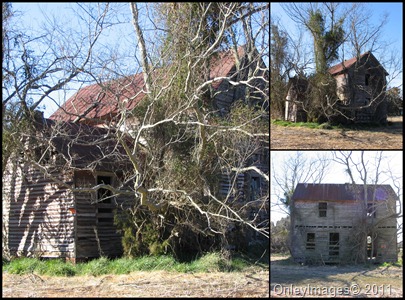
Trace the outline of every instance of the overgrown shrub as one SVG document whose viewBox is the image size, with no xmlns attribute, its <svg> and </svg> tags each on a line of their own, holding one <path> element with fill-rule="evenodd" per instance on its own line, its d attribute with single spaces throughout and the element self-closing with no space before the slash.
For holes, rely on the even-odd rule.
<svg viewBox="0 0 405 300">
<path fill-rule="evenodd" d="M 115 221 L 116 225 L 123 231 L 122 243 L 124 251 L 124 255 L 128 257 L 137 257 L 145 255 L 155 255 L 170 254 L 180 260 L 188 260 L 195 259 L 197 254 L 213 250 L 220 248 L 215 246 L 220 244 L 219 237 L 208 231 L 206 221 L 194 212 L 190 211 L 182 211 L 173 207 L 169 207 L 166 211 L 156 214 L 150 212 L 145 208 L 139 208 L 132 214 L 129 210 L 116 214 Z M 192 257 L 189 256 L 192 252 Z"/>
</svg>

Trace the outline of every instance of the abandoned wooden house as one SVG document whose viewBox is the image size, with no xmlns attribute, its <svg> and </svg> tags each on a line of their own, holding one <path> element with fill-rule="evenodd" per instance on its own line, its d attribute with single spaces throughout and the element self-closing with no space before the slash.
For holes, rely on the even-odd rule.
<svg viewBox="0 0 405 300">
<path fill-rule="evenodd" d="M 336 117 L 331 117 L 336 121 L 342 123 L 379 123 L 383 124 L 387 122 L 387 103 L 385 95 L 387 82 L 385 77 L 389 74 L 371 52 L 367 52 L 359 56 L 344 61 L 329 68 L 328 71 L 336 80 L 336 90 L 337 100 L 334 105 L 338 113 Z M 309 89 L 307 80 L 305 78 L 296 76 L 291 80 L 286 98 L 285 119 L 290 121 L 297 122 L 306 121 L 306 111 L 311 103 L 307 96 Z"/>
<path fill-rule="evenodd" d="M 134 200 L 134 195 L 124 193 L 112 196 L 112 191 L 105 187 L 95 189 L 101 185 L 110 185 L 118 190 L 122 188 L 124 171 L 131 167 L 130 160 L 123 149 L 117 148 L 113 130 L 107 126 L 111 122 L 118 121 L 123 107 L 128 111 L 140 103 L 145 95 L 142 91 L 144 84 L 142 73 L 127 78 L 114 80 L 103 86 L 96 84 L 82 88 L 48 119 L 39 118 L 37 132 L 27 143 L 30 148 L 15 155 L 8 163 L 3 181 L 3 245 L 11 255 L 35 255 L 41 257 L 60 257 L 69 259 L 74 261 L 104 255 L 113 257 L 122 255 L 121 236 L 114 225 L 114 211 L 129 206 Z M 221 114 L 225 114 L 234 102 L 244 97 L 245 90 L 243 84 L 236 87 L 225 80 L 219 79 L 212 82 L 211 89 L 212 101 Z M 236 181 L 240 191 L 239 195 L 250 200 L 264 195 L 268 188 L 267 182 L 252 170 L 239 175 Z M 210 78 L 230 76 L 234 82 L 245 79 L 237 71 L 235 53 L 229 51 L 220 55 L 210 69 Z M 251 165 L 256 167 L 268 174 L 269 149 L 264 146 L 250 161 Z M 227 193 L 232 186 L 230 174 L 222 174 L 220 193 Z M 243 47 L 238 50 L 241 64 L 246 64 Z M 261 211 L 261 216 L 257 217 L 257 223 L 270 218 L 267 213 Z M 258 98 L 263 106 L 266 101 Z M 265 85 L 259 80 L 256 84 Z"/>
<path fill-rule="evenodd" d="M 367 260 L 375 262 L 397 262 L 397 224 L 396 203 L 398 197 L 390 185 L 368 185 L 365 193 L 364 185 L 352 184 L 324 184 L 298 183 L 292 197 L 291 216 L 291 254 L 296 262 L 311 264 L 312 263 L 338 263 L 363 262 Z"/>
</svg>

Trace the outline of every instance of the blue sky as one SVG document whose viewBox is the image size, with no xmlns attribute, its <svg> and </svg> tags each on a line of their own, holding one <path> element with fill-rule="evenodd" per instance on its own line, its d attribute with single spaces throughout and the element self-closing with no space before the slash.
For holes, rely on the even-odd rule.
<svg viewBox="0 0 405 300">
<path fill-rule="evenodd" d="M 372 12 L 370 19 L 373 24 L 378 24 L 381 16 L 384 12 L 388 13 L 388 22 L 384 27 L 382 36 L 385 41 L 391 42 L 389 48 L 402 57 L 403 49 L 403 2 L 385 2 L 377 3 L 368 1 L 367 6 Z M 296 25 L 285 13 L 283 9 L 280 5 L 280 3 L 271 3 L 270 9 L 271 15 L 274 19 L 279 19 L 281 24 L 289 33 L 293 34 L 297 32 Z M 402 74 L 392 81 L 391 86 L 397 86 L 402 85 Z M 306 32 L 305 38 L 307 46 L 312 48 L 312 39 Z M 386 53 L 375 53 L 376 59 L 382 59 L 381 55 L 386 55 Z M 394 71 L 387 70 L 391 75 Z"/>
</svg>

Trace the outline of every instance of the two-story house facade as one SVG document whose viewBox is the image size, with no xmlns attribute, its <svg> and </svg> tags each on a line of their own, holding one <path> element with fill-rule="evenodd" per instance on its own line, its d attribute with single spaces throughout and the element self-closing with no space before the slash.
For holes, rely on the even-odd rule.
<svg viewBox="0 0 405 300">
<path fill-rule="evenodd" d="M 369 185 L 345 184 L 323 184 L 299 183 L 296 188 L 292 197 L 291 214 L 291 252 L 295 262 L 308 263 L 337 263 L 360 262 L 361 258 L 378 262 L 385 261 L 397 261 L 397 246 L 396 201 L 398 197 L 390 185 Z"/>
</svg>

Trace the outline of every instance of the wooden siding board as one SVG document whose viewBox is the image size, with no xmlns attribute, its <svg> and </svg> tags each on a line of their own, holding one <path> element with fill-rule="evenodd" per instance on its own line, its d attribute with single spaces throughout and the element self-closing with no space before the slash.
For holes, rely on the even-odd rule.
<svg viewBox="0 0 405 300">
<path fill-rule="evenodd" d="M 14 159 L 14 164 L 10 162 L 6 167 L 9 171 L 12 170 L 15 172 L 7 172 L 3 179 L 3 204 L 3 208 L 7 208 L 3 212 L 3 220 L 6 220 L 7 228 L 7 242 L 9 250 L 12 254 L 23 253 L 33 253 L 37 252 L 41 253 L 44 251 L 51 255 L 53 251 L 58 251 L 63 248 L 64 252 L 72 250 L 73 246 L 73 220 L 67 212 L 67 208 L 73 203 L 73 196 L 63 188 L 56 185 L 54 181 L 45 177 L 41 172 L 27 165 L 18 165 Z M 68 174 L 53 171 L 53 175 L 63 181 L 70 177 Z"/>
</svg>

